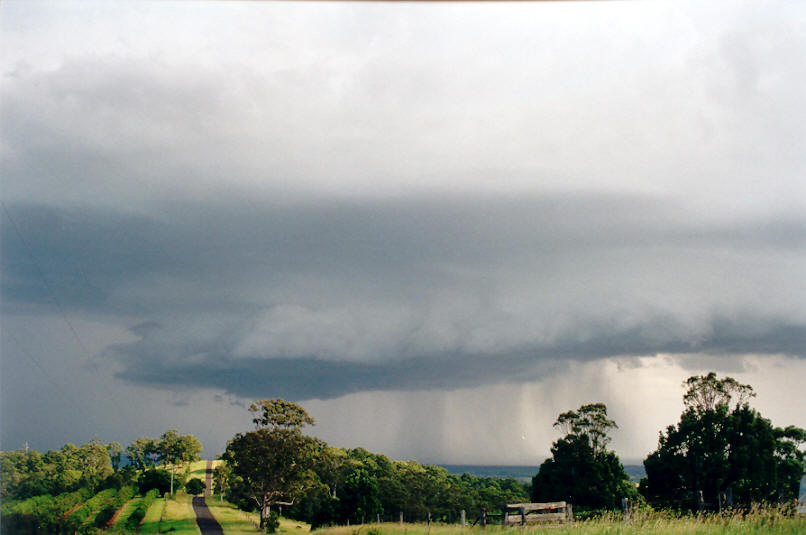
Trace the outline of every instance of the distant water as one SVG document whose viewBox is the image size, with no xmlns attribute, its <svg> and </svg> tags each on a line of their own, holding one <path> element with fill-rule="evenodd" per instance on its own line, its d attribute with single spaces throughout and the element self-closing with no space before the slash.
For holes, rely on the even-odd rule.
<svg viewBox="0 0 806 535">
<path fill-rule="evenodd" d="M 460 475 L 467 473 L 479 477 L 508 478 L 513 478 L 522 482 L 531 482 L 532 477 L 538 472 L 539 466 L 518 466 L 496 465 L 439 465 L 447 470 L 450 474 Z"/>
<path fill-rule="evenodd" d="M 530 483 L 532 478 L 539 470 L 539 466 L 519 466 L 497 465 L 437 465 L 445 468 L 450 474 L 460 475 L 467 473 L 479 477 L 509 478 L 513 478 L 523 483 Z M 640 479 L 646 475 L 643 465 L 624 465 L 625 472 L 630 476 L 631 480 L 637 483 Z M 803 504 L 802 507 L 806 508 L 806 476 L 801 480 L 800 495 L 800 500 Z"/>
<path fill-rule="evenodd" d="M 447 470 L 450 474 L 460 475 L 467 473 L 479 477 L 508 478 L 512 478 L 524 483 L 530 483 L 532 478 L 539 471 L 539 466 L 532 466 L 490 465 L 439 465 Z M 632 480 L 638 482 L 640 478 L 645 476 L 643 465 L 624 465 L 625 470 Z"/>
</svg>

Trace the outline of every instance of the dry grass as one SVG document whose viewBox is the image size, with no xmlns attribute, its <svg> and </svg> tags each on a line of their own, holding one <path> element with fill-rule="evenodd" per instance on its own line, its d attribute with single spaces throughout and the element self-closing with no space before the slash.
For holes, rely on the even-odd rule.
<svg viewBox="0 0 806 535">
<path fill-rule="evenodd" d="M 406 524 L 388 523 L 326 528 L 316 531 L 324 535 L 514 535 L 523 533 L 536 535 L 546 533 L 561 535 L 631 535 L 635 534 L 660 535 L 806 535 L 806 518 L 788 516 L 779 511 L 757 509 L 746 515 L 698 515 L 680 516 L 665 512 L 636 513 L 630 522 L 622 521 L 619 515 L 561 526 L 539 526 L 511 527 L 489 526 L 485 528 L 438 524 Z"/>
<path fill-rule="evenodd" d="M 234 505 L 226 501 L 222 502 L 216 497 L 207 497 L 206 502 L 216 520 L 222 525 L 225 535 L 254 535 L 259 532 L 255 526 L 259 521 L 259 517 L 257 512 L 245 512 L 240 510 Z M 280 518 L 280 526 L 277 533 L 284 534 L 300 534 L 310 532 L 310 527 L 308 524 L 284 518 Z"/>
</svg>

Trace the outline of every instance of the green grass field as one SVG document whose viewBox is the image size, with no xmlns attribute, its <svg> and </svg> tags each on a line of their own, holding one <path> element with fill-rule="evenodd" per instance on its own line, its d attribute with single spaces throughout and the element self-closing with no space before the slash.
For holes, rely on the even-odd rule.
<svg viewBox="0 0 806 535">
<path fill-rule="evenodd" d="M 193 478 L 198 478 L 205 482 L 206 468 L 207 461 L 205 460 L 190 462 L 190 470 L 189 474 L 188 479 Z"/>
<path fill-rule="evenodd" d="M 169 532 L 173 535 L 200 535 L 196 520 L 195 514 L 192 508 L 192 497 L 184 493 L 177 493 L 175 497 L 171 499 L 165 500 L 165 508 L 162 522 L 159 523 L 159 533 L 167 533 Z"/>
<path fill-rule="evenodd" d="M 127 519 L 138 504 L 143 501 L 143 497 L 138 497 L 130 500 L 124 504 L 118 514 L 112 527 L 115 528 L 121 528 Z"/>
<path fill-rule="evenodd" d="M 149 508 L 140 526 L 139 532 L 143 535 L 155 535 L 159 533 L 159 526 L 161 517 L 166 505 L 166 500 L 161 498 L 154 501 Z"/>
<path fill-rule="evenodd" d="M 496 534 L 500 535 L 526 533 L 535 535 L 545 533 L 567 535 L 631 535 L 635 534 L 650 535 L 801 535 L 806 534 L 806 518 L 788 517 L 775 513 L 756 512 L 744 518 L 736 517 L 687 517 L 677 518 L 661 513 L 652 513 L 639 517 L 628 523 L 613 519 L 601 519 L 583 522 L 577 522 L 569 526 L 555 527 L 541 527 L 535 526 L 502 528 L 497 526 L 463 528 L 453 525 L 398 524 L 394 523 L 370 524 L 359 526 L 324 528 L 316 531 L 322 535 L 469 535 Z"/>
<path fill-rule="evenodd" d="M 247 512 L 241 511 L 234 505 L 226 501 L 220 502 L 218 497 L 208 497 L 206 502 L 212 513 L 221 525 L 226 535 L 253 535 L 259 531 L 254 527 L 259 521 L 259 517 L 257 512 Z M 310 532 L 310 525 L 305 523 L 285 518 L 280 518 L 280 526 L 277 533 L 282 534 L 300 534 Z"/>
</svg>

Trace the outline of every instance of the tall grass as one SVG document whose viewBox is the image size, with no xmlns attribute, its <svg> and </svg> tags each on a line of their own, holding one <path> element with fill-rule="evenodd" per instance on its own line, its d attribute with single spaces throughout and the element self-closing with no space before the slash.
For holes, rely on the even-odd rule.
<svg viewBox="0 0 806 535">
<path fill-rule="evenodd" d="M 806 517 L 791 516 L 781 510 L 757 508 L 746 514 L 736 514 L 680 515 L 669 512 L 637 512 L 629 521 L 624 521 L 620 514 L 616 514 L 562 526 L 547 526 L 503 527 L 489 524 L 487 528 L 438 524 L 403 524 L 389 523 L 323 528 L 317 531 L 324 535 L 515 535 L 522 533 L 538 535 L 544 533 L 567 535 L 631 535 L 635 534 L 652 535 L 806 535 Z"/>
</svg>

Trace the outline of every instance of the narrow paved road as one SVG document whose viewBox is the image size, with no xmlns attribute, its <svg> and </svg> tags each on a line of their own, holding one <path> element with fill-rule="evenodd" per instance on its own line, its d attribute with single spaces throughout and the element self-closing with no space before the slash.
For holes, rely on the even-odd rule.
<svg viewBox="0 0 806 535">
<path fill-rule="evenodd" d="M 206 465 L 205 484 L 205 489 L 203 495 L 206 497 L 212 495 L 212 482 L 213 464 L 212 460 L 208 460 Z"/>
<path fill-rule="evenodd" d="M 206 504 L 204 497 L 193 497 L 193 508 L 196 515 L 196 520 L 202 535 L 223 535 L 223 531 L 221 526 L 213 516 Z"/>
</svg>

